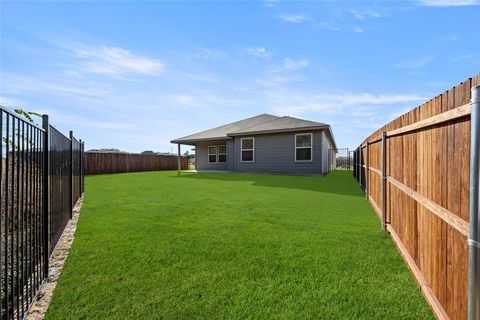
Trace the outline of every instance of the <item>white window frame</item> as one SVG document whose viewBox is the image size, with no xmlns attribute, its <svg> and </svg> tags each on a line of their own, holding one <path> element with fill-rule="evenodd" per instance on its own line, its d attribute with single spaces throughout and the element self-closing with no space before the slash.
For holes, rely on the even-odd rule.
<svg viewBox="0 0 480 320">
<path fill-rule="evenodd" d="M 218 163 L 218 150 L 217 146 L 207 146 L 207 157 L 208 163 Z M 210 161 L 210 157 L 211 155 L 215 155 L 215 157 L 216 161 L 214 162 Z M 210 153 L 210 148 L 215 148 L 215 154 Z"/>
<path fill-rule="evenodd" d="M 225 145 L 218 145 L 217 148 L 217 162 L 220 163 L 227 163 L 228 159 L 227 158 L 227 146 Z M 220 162 L 220 155 L 225 155 L 225 162 Z M 219 148 L 220 147 L 225 147 L 225 153 L 220 153 Z"/>
<path fill-rule="evenodd" d="M 302 133 L 300 134 L 295 134 L 294 138 L 295 140 L 294 144 L 295 146 L 294 152 L 295 162 L 312 162 L 313 160 L 313 133 Z M 297 147 L 297 136 L 307 136 L 305 135 L 310 135 L 310 146 L 308 147 Z M 297 149 L 309 149 L 311 150 L 310 155 L 310 160 L 297 160 Z"/>
<path fill-rule="evenodd" d="M 244 137 L 246 138 L 241 138 L 240 147 L 241 147 L 240 158 L 240 162 L 243 163 L 254 163 L 255 161 L 255 138 L 253 137 Z M 243 158 L 243 151 L 252 151 L 252 160 L 250 161 L 244 161 Z M 252 149 L 244 149 L 243 146 L 243 140 L 252 140 Z"/>
</svg>

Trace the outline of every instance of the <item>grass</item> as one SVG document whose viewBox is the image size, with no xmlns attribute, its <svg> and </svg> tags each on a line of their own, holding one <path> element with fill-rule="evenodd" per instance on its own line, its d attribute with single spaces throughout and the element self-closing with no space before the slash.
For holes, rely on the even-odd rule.
<svg viewBox="0 0 480 320">
<path fill-rule="evenodd" d="M 196 319 L 309 319 L 434 319 L 429 308 L 388 235 L 381 230 L 379 221 L 349 172 L 337 171 L 326 177 L 310 177 L 231 174 L 187 174 L 177 177 L 175 172 L 154 172 L 93 176 L 86 178 L 86 195 L 74 243 L 47 314 L 47 319 Z"/>
</svg>

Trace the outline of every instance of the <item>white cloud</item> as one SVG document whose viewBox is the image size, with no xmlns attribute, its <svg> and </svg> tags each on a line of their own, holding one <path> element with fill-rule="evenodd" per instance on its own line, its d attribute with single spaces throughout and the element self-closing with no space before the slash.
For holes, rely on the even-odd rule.
<svg viewBox="0 0 480 320">
<path fill-rule="evenodd" d="M 60 78 L 53 76 L 42 76 L 31 74 L 26 75 L 4 74 L 5 77 L 9 79 L 2 88 L 3 92 L 8 92 L 12 94 L 21 94 L 23 95 L 32 93 L 45 94 L 45 93 L 71 96 L 93 98 L 103 98 L 112 94 L 111 86 L 106 84 L 92 81 L 81 80 L 66 78 Z"/>
<path fill-rule="evenodd" d="M 427 97 L 415 94 L 382 94 L 364 93 L 354 94 L 350 93 L 338 94 L 314 94 L 303 92 L 283 92 L 277 92 L 269 93 L 268 99 L 272 104 L 275 111 L 282 114 L 299 115 L 315 112 L 325 114 L 329 114 L 334 115 L 347 109 L 351 112 L 361 107 L 364 114 L 372 114 L 370 108 L 377 106 L 384 106 L 408 103 L 416 103 L 427 100 Z"/>
<path fill-rule="evenodd" d="M 209 109 L 211 111 L 219 107 L 223 109 L 226 105 L 230 109 L 250 106 L 257 101 L 246 98 L 242 95 L 238 96 L 225 94 L 224 92 L 219 93 L 219 92 L 211 90 L 201 90 L 191 90 L 186 93 L 171 94 L 164 98 L 169 106 L 173 108 L 178 108 L 185 110 L 202 112 Z"/>
<path fill-rule="evenodd" d="M 4 106 L 5 107 L 10 108 L 23 107 L 25 104 L 26 103 L 22 101 L 15 98 L 0 96 L 0 105 Z"/>
<path fill-rule="evenodd" d="M 279 2 L 278 0 L 263 0 L 263 6 L 266 7 L 276 7 Z"/>
<path fill-rule="evenodd" d="M 49 114 L 51 118 L 65 126 L 66 125 L 72 125 L 84 127 L 94 128 L 101 129 L 131 129 L 136 127 L 135 124 L 126 122 L 119 122 L 99 121 L 94 118 L 89 118 L 85 117 L 68 115 L 52 111 Z"/>
<path fill-rule="evenodd" d="M 418 0 L 417 3 L 422 6 L 437 7 L 454 7 L 463 6 L 480 5 L 480 0 Z"/>
<path fill-rule="evenodd" d="M 246 49 L 247 54 L 258 57 L 262 58 L 266 58 L 270 57 L 272 53 L 267 50 L 266 48 L 262 47 L 251 47 Z"/>
<path fill-rule="evenodd" d="M 444 43 L 455 42 L 459 40 L 461 38 L 457 35 L 450 35 L 448 36 L 444 36 L 437 39 L 438 42 Z"/>
<path fill-rule="evenodd" d="M 322 21 L 318 23 L 318 25 L 320 28 L 332 31 L 340 31 L 341 29 L 340 27 L 331 23 L 331 22 Z"/>
<path fill-rule="evenodd" d="M 361 28 L 362 27 L 357 26 L 354 26 L 352 29 L 353 32 L 356 33 L 361 33 L 365 31 Z"/>
<path fill-rule="evenodd" d="M 301 59 L 295 60 L 291 58 L 287 57 L 288 58 L 283 59 L 282 64 L 279 66 L 275 66 L 271 68 L 270 68 L 269 72 L 273 73 L 277 72 L 288 71 L 295 71 L 304 68 L 309 65 L 308 59 Z"/>
<path fill-rule="evenodd" d="M 395 66 L 398 68 L 413 69 L 417 69 L 421 68 L 425 66 L 434 60 L 433 56 L 425 56 L 420 58 L 399 63 Z"/>
<path fill-rule="evenodd" d="M 165 66 L 161 61 L 150 58 L 137 56 L 125 49 L 114 47 L 101 46 L 96 48 L 92 47 L 73 48 L 76 57 L 81 60 L 84 68 L 82 69 L 95 73 L 122 76 L 130 74 L 154 75 L 164 71 Z"/>
<path fill-rule="evenodd" d="M 225 59 L 228 55 L 225 51 L 218 49 L 212 49 L 202 48 L 199 52 L 194 55 L 197 58 L 211 60 L 216 60 Z"/>
<path fill-rule="evenodd" d="M 292 23 L 297 24 L 306 22 L 311 20 L 313 19 L 309 16 L 300 14 L 292 15 L 288 15 L 284 14 L 286 15 L 280 15 L 280 19 L 281 19 L 289 23 Z"/>
<path fill-rule="evenodd" d="M 303 77 L 293 76 L 295 77 L 276 76 L 264 79 L 257 79 L 256 82 L 259 85 L 266 86 L 270 86 L 270 87 L 282 85 L 290 83 L 295 82 L 303 81 L 305 79 Z"/>
<path fill-rule="evenodd" d="M 361 11 L 359 10 L 354 10 L 352 9 L 348 11 L 352 14 L 352 16 L 355 18 L 359 20 L 365 20 L 368 18 L 379 18 L 383 16 L 383 15 L 378 12 L 374 11 L 370 9 Z"/>
<path fill-rule="evenodd" d="M 176 104 L 192 106 L 197 104 L 197 100 L 195 97 L 188 95 L 183 95 L 179 94 L 177 95 L 171 95 L 169 96 L 169 100 Z"/>
<path fill-rule="evenodd" d="M 306 59 L 295 60 L 290 58 L 285 58 L 283 61 L 283 68 L 286 70 L 292 70 L 290 71 L 301 69 L 307 66 L 308 64 L 308 60 Z"/>
<path fill-rule="evenodd" d="M 450 60 L 454 62 L 458 62 L 473 61 L 475 57 L 475 55 L 474 54 L 466 54 L 462 55 L 453 58 Z"/>
</svg>

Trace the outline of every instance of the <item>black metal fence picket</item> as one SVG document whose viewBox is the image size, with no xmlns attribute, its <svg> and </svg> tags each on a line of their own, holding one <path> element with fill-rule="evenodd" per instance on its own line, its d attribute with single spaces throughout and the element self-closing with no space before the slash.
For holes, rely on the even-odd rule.
<svg viewBox="0 0 480 320">
<path fill-rule="evenodd" d="M 48 124 L 48 116 L 43 116 L 43 128 L 0 105 L 0 229 L 1 233 L 0 250 L 0 319 L 24 319 L 41 286 L 48 275 L 48 260 L 51 253 L 71 216 L 73 204 L 83 193 L 83 174 L 82 163 L 84 146 L 79 141 L 67 138 L 56 129 Z M 77 183 L 76 188 L 73 182 Z"/>
</svg>

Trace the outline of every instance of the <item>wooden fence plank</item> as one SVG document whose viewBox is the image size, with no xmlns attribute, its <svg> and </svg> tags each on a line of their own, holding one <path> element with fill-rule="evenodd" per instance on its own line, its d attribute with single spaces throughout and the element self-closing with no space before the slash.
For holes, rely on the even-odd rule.
<svg viewBox="0 0 480 320">
<path fill-rule="evenodd" d="M 422 273 L 418 268 L 414 260 L 409 254 L 407 250 L 404 246 L 401 240 L 396 233 L 394 228 L 390 225 L 387 225 L 387 230 L 390 234 L 394 242 L 402 256 L 408 267 L 414 276 L 421 290 L 430 306 L 436 315 L 437 319 L 446 320 L 451 319 L 447 313 L 438 300 Z"/>
</svg>

